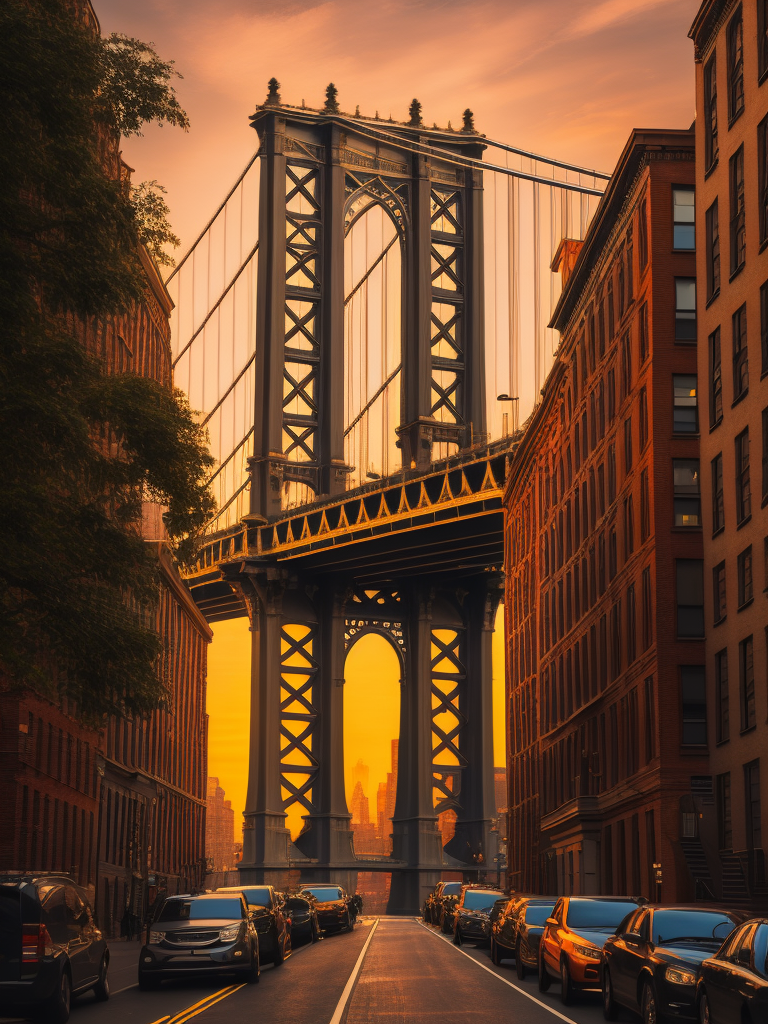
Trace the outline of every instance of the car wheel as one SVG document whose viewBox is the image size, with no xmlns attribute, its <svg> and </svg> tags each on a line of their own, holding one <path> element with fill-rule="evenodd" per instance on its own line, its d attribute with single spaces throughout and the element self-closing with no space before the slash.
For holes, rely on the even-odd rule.
<svg viewBox="0 0 768 1024">
<path fill-rule="evenodd" d="M 247 983 L 252 984 L 260 982 L 260 965 L 258 953 L 251 947 L 251 963 L 246 978 Z"/>
<path fill-rule="evenodd" d="M 711 1020 L 707 995 L 705 991 L 702 990 L 699 1003 L 699 1018 L 700 1024 L 711 1024 Z"/>
<path fill-rule="evenodd" d="M 159 979 L 140 970 L 138 976 L 138 986 L 141 991 L 156 991 L 160 986 L 160 981 Z"/>
<path fill-rule="evenodd" d="M 561 1000 L 564 1005 L 571 1005 L 574 997 L 574 988 L 569 969 L 567 959 L 563 958 L 561 962 L 560 970 L 561 986 Z"/>
<path fill-rule="evenodd" d="M 519 980 L 524 980 L 527 972 L 526 967 L 522 959 L 521 953 L 520 942 L 517 942 L 515 949 L 516 973 Z"/>
<path fill-rule="evenodd" d="M 318 942 L 320 938 L 319 929 L 316 920 L 313 920 L 311 924 L 311 942 L 313 943 Z"/>
<path fill-rule="evenodd" d="M 610 973 L 606 966 L 603 972 L 602 987 L 602 997 L 604 1018 L 608 1021 L 615 1021 L 618 1016 L 618 1007 L 614 1000 L 612 984 Z"/>
<path fill-rule="evenodd" d="M 460 947 L 463 943 L 460 929 L 458 925 L 456 925 L 454 931 L 453 940 L 453 944 Z"/>
<path fill-rule="evenodd" d="M 70 1017 L 71 999 L 71 980 L 67 968 L 62 971 L 59 985 L 56 990 L 44 1005 L 41 1017 L 47 1024 L 66 1024 Z"/>
<path fill-rule="evenodd" d="M 492 962 L 495 966 L 500 966 L 502 958 L 498 944 L 495 941 L 493 936 L 491 936 L 490 943 L 490 954 Z"/>
<path fill-rule="evenodd" d="M 538 961 L 538 988 L 540 992 L 544 993 L 548 991 L 551 985 L 551 979 L 547 970 L 544 959 L 543 954 L 540 954 Z"/>
<path fill-rule="evenodd" d="M 641 1017 L 644 1024 L 658 1024 L 659 1017 L 658 1016 L 656 999 L 654 987 L 651 982 L 646 982 L 643 989 L 641 1004 Z"/>
<path fill-rule="evenodd" d="M 98 980 L 93 989 L 94 994 L 97 1001 L 108 1001 L 110 994 L 108 975 L 108 961 L 106 957 L 103 957 L 101 962 Z"/>
</svg>

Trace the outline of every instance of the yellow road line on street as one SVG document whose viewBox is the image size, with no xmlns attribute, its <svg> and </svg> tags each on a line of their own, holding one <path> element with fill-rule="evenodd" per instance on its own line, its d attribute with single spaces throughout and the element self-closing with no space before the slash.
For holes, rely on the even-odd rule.
<svg viewBox="0 0 768 1024">
<path fill-rule="evenodd" d="M 246 983 L 241 983 L 222 990 L 206 1000 L 203 1005 L 198 1004 L 183 1011 L 182 1011 L 170 1020 L 168 1024 L 182 1024 L 194 1017 L 243 988 L 244 988 Z"/>
<path fill-rule="evenodd" d="M 186 1008 L 167 1018 L 175 1023 L 178 1018 L 191 1011 L 206 1004 L 212 999 L 224 993 L 227 993 L 235 987 L 231 984 L 222 989 L 219 989 L 209 994 L 194 1004 Z"/>
<path fill-rule="evenodd" d="M 170 1020 L 169 1014 L 161 1018 L 156 1021 L 152 1023 L 154 1024 L 166 1024 L 164 1023 Z"/>
</svg>

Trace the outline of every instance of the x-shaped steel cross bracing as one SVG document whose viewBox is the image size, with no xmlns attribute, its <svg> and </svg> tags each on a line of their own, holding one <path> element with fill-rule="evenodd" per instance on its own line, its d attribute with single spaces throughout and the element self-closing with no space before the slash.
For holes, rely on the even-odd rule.
<svg viewBox="0 0 768 1024">
<path fill-rule="evenodd" d="M 317 170 L 313 168 L 301 168 L 297 165 L 286 165 L 286 174 L 294 186 L 289 192 L 286 188 L 286 206 L 288 207 L 294 198 L 298 195 L 305 199 L 315 211 L 319 212 L 319 202 L 307 186 L 314 183 L 317 177 Z M 299 172 L 306 171 L 303 175 Z"/>
<path fill-rule="evenodd" d="M 431 193 L 432 209 L 431 224 L 434 225 L 441 217 L 445 217 L 455 228 L 456 233 L 461 233 L 461 226 L 459 222 L 459 206 L 460 198 L 458 193 L 454 192 L 447 195 L 433 190 Z"/>
</svg>

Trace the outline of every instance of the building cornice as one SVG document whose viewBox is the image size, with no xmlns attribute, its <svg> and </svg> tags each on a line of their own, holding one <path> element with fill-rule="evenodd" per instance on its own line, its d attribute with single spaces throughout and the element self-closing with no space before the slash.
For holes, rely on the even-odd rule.
<svg viewBox="0 0 768 1024">
<path fill-rule="evenodd" d="M 730 15 L 732 9 L 736 6 L 737 0 L 704 0 L 691 26 L 688 35 L 694 43 L 695 62 L 701 62 L 708 53 L 712 43 L 716 38 L 721 28 Z"/>
</svg>

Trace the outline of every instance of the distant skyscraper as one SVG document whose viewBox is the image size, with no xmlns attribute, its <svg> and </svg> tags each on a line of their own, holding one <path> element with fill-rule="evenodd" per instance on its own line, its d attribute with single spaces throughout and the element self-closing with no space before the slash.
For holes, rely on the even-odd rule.
<svg viewBox="0 0 768 1024">
<path fill-rule="evenodd" d="M 236 862 L 234 831 L 234 811 L 229 800 L 224 800 L 225 792 L 219 784 L 219 778 L 209 776 L 207 788 L 205 841 L 206 857 L 210 863 L 208 868 L 212 871 L 226 871 L 234 869 Z"/>
<path fill-rule="evenodd" d="M 361 782 L 357 781 L 354 789 L 351 803 L 352 817 L 352 825 L 367 825 L 369 822 L 369 801 L 363 790 Z"/>
<path fill-rule="evenodd" d="M 359 758 L 353 770 L 353 778 L 355 784 L 359 783 L 362 787 L 363 792 L 367 795 L 369 786 L 369 766 L 364 763 L 362 759 Z"/>
</svg>

